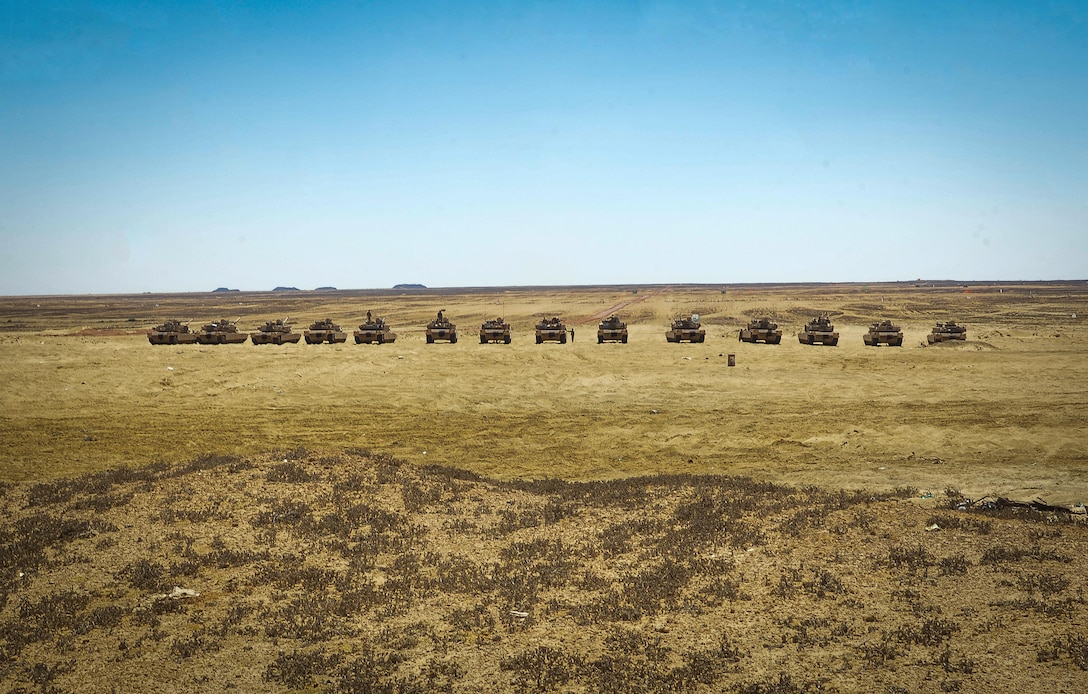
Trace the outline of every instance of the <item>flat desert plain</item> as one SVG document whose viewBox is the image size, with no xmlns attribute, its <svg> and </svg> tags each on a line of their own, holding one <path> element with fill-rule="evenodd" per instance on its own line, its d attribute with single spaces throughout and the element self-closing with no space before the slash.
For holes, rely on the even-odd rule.
<svg viewBox="0 0 1088 694">
<path fill-rule="evenodd" d="M 268 691 L 975 691 L 997 685 L 1037 691 L 1077 691 L 1088 675 L 1084 502 L 1088 500 L 1088 283 L 668 286 L 297 292 L 0 298 L 0 587 L 0 691 Z M 246 331 L 284 316 L 299 330 L 328 316 L 350 333 L 346 345 L 151 346 L 145 331 L 169 317 L 199 324 L 226 317 Z M 399 333 L 394 345 L 354 345 L 350 335 L 369 309 Z M 795 333 L 817 314 L 829 314 L 841 336 L 838 347 L 800 346 Z M 699 314 L 707 341 L 672 345 L 663 338 L 671 318 Z M 766 315 L 785 332 L 780 345 L 739 343 L 738 329 Z M 560 316 L 576 334 L 568 344 L 535 344 L 532 325 L 544 316 Z M 906 334 L 903 347 L 864 347 L 867 325 L 886 317 Z M 424 325 L 441 309 L 459 327 L 459 343 L 425 344 Z M 597 344 L 596 322 L 615 311 L 630 327 L 628 344 Z M 513 325 L 513 344 L 479 344 L 479 324 L 500 315 Z M 966 324 L 968 341 L 924 346 L 935 321 Z M 1003 498 L 1071 509 L 1039 512 L 990 503 Z"/>
<path fill-rule="evenodd" d="M 658 473 L 719 473 L 838 488 L 890 489 L 904 485 L 939 492 L 950 486 L 976 498 L 988 494 L 1070 503 L 1088 501 L 1088 284 L 916 287 L 911 285 L 631 288 L 389 292 L 316 292 L 0 299 L 0 444 L 5 452 L 0 479 L 36 480 L 158 460 L 179 461 L 204 453 L 247 453 L 287 447 L 363 447 L 413 462 L 449 465 L 493 477 L 595 480 Z M 242 330 L 254 330 L 265 320 L 287 316 L 299 330 L 328 316 L 350 333 L 343 345 L 150 346 L 145 330 L 170 317 L 190 321 L 193 328 L 217 318 L 237 319 Z M 400 337 L 392 345 L 355 345 L 350 335 L 369 309 L 386 319 Z M 829 313 L 842 337 L 835 348 L 799 345 L 795 333 L 817 313 Z M 708 335 L 704 344 L 669 344 L 663 337 L 672 317 L 699 313 Z M 785 333 L 781 345 L 739 343 L 737 332 L 753 317 L 774 316 Z M 533 326 L 539 316 L 562 316 L 575 331 L 574 343 L 535 345 Z M 871 321 L 891 318 L 905 333 L 904 347 L 866 347 L 862 338 Z M 614 309 L 630 326 L 629 344 L 596 344 L 596 319 Z M 440 308 L 459 326 L 460 342 L 425 344 L 424 327 Z M 921 348 L 936 321 L 967 324 L 968 341 Z M 513 325 L 513 344 L 478 344 L 482 320 L 501 315 Z"/>
</svg>

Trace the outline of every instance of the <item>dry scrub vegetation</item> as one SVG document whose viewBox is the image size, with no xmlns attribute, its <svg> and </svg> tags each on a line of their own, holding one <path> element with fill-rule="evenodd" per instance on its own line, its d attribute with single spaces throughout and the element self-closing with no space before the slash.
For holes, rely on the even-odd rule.
<svg viewBox="0 0 1088 694">
<path fill-rule="evenodd" d="M 995 508 L 966 500 L 1001 496 L 1078 508 L 1088 499 L 1088 335 L 1088 286 L 1077 282 L 983 287 L 888 285 L 635 287 L 0 298 L 0 692 L 133 691 L 471 692 L 475 691 L 930 692 L 986 690 L 1080 692 L 1088 676 L 1084 515 Z M 368 309 L 386 318 L 400 336 L 394 345 L 150 346 L 144 331 L 164 319 L 238 319 L 243 331 L 285 314 L 299 327 L 328 316 L 352 330 Z M 843 338 L 837 348 L 800 346 L 793 335 L 808 318 L 829 312 Z M 779 320 L 787 336 L 779 346 L 738 344 L 737 328 L 763 314 Z M 671 317 L 699 312 L 708 333 L 705 344 L 667 345 L 663 334 Z M 543 315 L 563 315 L 578 333 L 568 345 L 533 345 L 532 324 Z M 903 348 L 864 348 L 861 337 L 869 323 L 885 317 L 902 325 L 907 338 Z M 465 332 L 459 344 L 424 345 L 423 325 L 440 308 Z M 630 344 L 595 344 L 595 317 L 615 308 L 631 328 Z M 502 314 L 514 325 L 513 345 L 479 345 L 473 337 L 483 319 Z M 920 347 L 934 321 L 967 323 L 967 343 Z M 166 597 L 176 587 L 197 591 L 199 597 Z"/>
<path fill-rule="evenodd" d="M 116 469 L 55 481 L 5 485 L 0 533 L 0 691 L 342 691 L 349 692 L 520 691 L 669 692 L 961 691 L 1080 691 L 1088 674 L 1088 614 L 1083 578 L 1088 568 L 1088 527 L 1065 514 L 957 509 L 961 495 L 948 489 L 932 510 L 900 502 L 918 490 L 871 494 L 792 487 L 738 477 L 671 475 L 593 482 L 490 480 L 447 467 L 419 467 L 368 451 L 319 452 L 296 449 L 258 457 L 204 456 L 185 463 Z M 166 598 L 175 586 L 198 591 L 199 598 Z"/>
</svg>

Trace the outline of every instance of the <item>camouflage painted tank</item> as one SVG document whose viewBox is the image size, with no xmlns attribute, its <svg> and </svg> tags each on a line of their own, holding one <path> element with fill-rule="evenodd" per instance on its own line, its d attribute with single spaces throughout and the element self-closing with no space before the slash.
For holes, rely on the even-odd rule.
<svg viewBox="0 0 1088 694">
<path fill-rule="evenodd" d="M 456 325 L 452 323 L 444 316 L 443 311 L 438 311 L 436 318 L 428 323 L 426 327 L 425 336 L 426 342 L 430 344 L 440 340 L 447 341 L 452 344 L 457 342 L 457 336 Z"/>
<path fill-rule="evenodd" d="M 535 327 L 535 338 L 536 344 L 541 344 L 548 341 L 564 344 L 567 342 L 567 329 L 564 323 L 557 317 L 545 318 L 538 322 Z"/>
<path fill-rule="evenodd" d="M 189 330 L 187 325 L 177 320 L 167 320 L 161 325 L 155 327 L 148 331 L 148 336 L 149 342 L 153 345 L 162 345 L 193 344 L 197 342 L 197 335 Z"/>
<path fill-rule="evenodd" d="M 678 318 L 673 321 L 671 327 L 666 333 L 667 342 L 676 343 L 684 342 L 699 343 L 705 342 L 705 330 L 701 327 L 701 323 L 695 315 L 689 318 Z"/>
<path fill-rule="evenodd" d="M 486 344 L 492 342 L 501 342 L 505 344 L 511 344 L 511 329 L 510 324 L 505 322 L 504 318 L 500 317 L 492 320 L 486 320 L 481 326 L 479 335 L 481 344 Z"/>
<path fill-rule="evenodd" d="M 927 335 L 927 343 L 932 344 L 955 340 L 966 340 L 966 326 L 956 324 L 953 320 L 946 323 L 937 323 L 935 327 L 931 333 Z"/>
<path fill-rule="evenodd" d="M 894 325 L 891 321 L 885 320 L 871 325 L 867 333 L 863 336 L 864 344 L 870 346 L 878 346 L 881 344 L 886 344 L 890 346 L 902 346 L 903 342 L 903 334 L 898 326 Z"/>
<path fill-rule="evenodd" d="M 747 327 L 740 330 L 739 335 L 739 340 L 743 342 L 755 343 L 761 341 L 767 344 L 780 344 L 782 337 L 782 332 L 777 325 L 778 324 L 765 317 L 759 319 L 750 321 Z"/>
<path fill-rule="evenodd" d="M 628 342 L 628 333 L 627 324 L 619 319 L 614 313 L 599 323 L 597 335 L 599 345 L 607 341 L 626 343 Z"/>
<path fill-rule="evenodd" d="M 834 327 L 827 315 L 821 315 L 810 320 L 805 326 L 803 330 L 798 333 L 798 339 L 801 344 L 812 345 L 818 343 L 828 346 L 836 346 L 839 338 L 839 333 L 834 331 Z"/>
<path fill-rule="evenodd" d="M 259 327 L 258 331 L 250 334 L 251 342 L 255 345 L 297 343 L 302 338 L 301 334 L 292 331 L 292 327 L 281 319 L 273 321 L 268 321 Z"/>
<path fill-rule="evenodd" d="M 359 329 L 354 332 L 354 336 L 356 344 L 369 344 L 373 343 L 382 344 L 395 342 L 397 334 L 390 329 L 383 318 L 373 318 L 371 311 L 367 311 L 365 322 L 359 325 Z"/>
<path fill-rule="evenodd" d="M 339 325 L 333 323 L 331 319 L 327 318 L 313 322 L 304 333 L 305 339 L 308 344 L 319 344 L 328 343 L 332 344 L 345 342 L 347 337 L 346 332 L 343 331 Z"/>
<path fill-rule="evenodd" d="M 197 341 L 201 344 L 237 344 L 244 343 L 248 338 L 247 333 L 239 332 L 235 323 L 224 318 L 211 323 L 203 325 L 197 335 Z"/>
</svg>

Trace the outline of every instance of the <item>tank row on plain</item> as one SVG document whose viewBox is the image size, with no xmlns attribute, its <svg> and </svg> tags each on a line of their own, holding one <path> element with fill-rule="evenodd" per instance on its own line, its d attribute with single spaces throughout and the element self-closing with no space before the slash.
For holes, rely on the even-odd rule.
<svg viewBox="0 0 1088 694">
<path fill-rule="evenodd" d="M 227 320 L 212 321 L 195 331 L 179 320 L 170 320 L 148 331 L 149 343 L 157 345 L 200 344 L 238 344 L 250 339 L 254 345 L 298 343 L 303 337 L 308 344 L 345 343 L 348 333 L 330 319 L 316 321 L 301 333 L 295 332 L 292 326 L 282 319 L 267 322 L 251 333 L 240 332 L 234 322 Z M 800 344 L 837 346 L 840 337 L 827 315 L 821 315 L 811 319 L 797 335 Z M 356 344 L 394 343 L 397 337 L 382 317 L 374 318 L 369 310 L 364 321 L 353 334 Z M 783 334 L 777 323 L 767 318 L 753 320 L 739 331 L 738 339 L 742 342 L 780 344 Z M 675 319 L 665 334 L 667 342 L 705 343 L 706 333 L 697 315 Z M 904 337 L 900 327 L 887 320 L 872 324 L 863 338 L 865 345 L 902 346 Z M 574 332 L 559 317 L 543 318 L 535 327 L 536 344 L 547 342 L 567 343 L 568 335 L 573 342 Z M 440 311 L 425 327 L 425 339 L 428 344 L 443 341 L 456 344 L 458 337 L 457 327 Z M 486 320 L 479 328 L 479 343 L 512 343 L 511 326 L 501 318 Z M 614 314 L 598 324 L 597 342 L 628 342 L 628 326 Z M 937 324 L 926 337 L 929 344 L 953 340 L 966 340 L 966 327 L 951 321 Z"/>
</svg>

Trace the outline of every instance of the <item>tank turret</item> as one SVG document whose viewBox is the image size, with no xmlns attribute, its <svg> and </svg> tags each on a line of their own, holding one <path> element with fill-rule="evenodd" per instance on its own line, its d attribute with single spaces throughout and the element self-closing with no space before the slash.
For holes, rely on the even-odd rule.
<svg viewBox="0 0 1088 694">
<path fill-rule="evenodd" d="M 189 327 L 178 320 L 167 320 L 161 325 L 156 326 L 148 331 L 148 339 L 151 345 L 164 345 L 193 344 L 197 342 L 197 335 L 190 331 Z"/>
<path fill-rule="evenodd" d="M 549 341 L 564 344 L 567 342 L 567 329 L 563 321 L 557 317 L 544 318 L 535 325 L 535 336 L 536 344 L 541 344 Z"/>
<path fill-rule="evenodd" d="M 903 334 L 898 326 L 894 325 L 890 320 L 884 320 L 877 323 L 873 323 L 870 327 L 867 333 L 863 336 L 864 344 L 870 346 L 878 346 L 881 344 L 886 344 L 890 346 L 902 346 L 903 342 Z"/>
<path fill-rule="evenodd" d="M 204 325 L 197 334 L 197 341 L 201 344 L 237 344 L 244 343 L 248 338 L 247 333 L 239 332 L 235 323 L 226 319 L 221 319 Z"/>
<path fill-rule="evenodd" d="M 963 341 L 966 340 L 966 327 L 953 321 L 943 323 L 937 323 L 931 333 L 927 335 L 927 343 L 932 344 L 948 341 L 959 340 Z"/>
<path fill-rule="evenodd" d="M 743 342 L 756 343 L 761 341 L 767 344 L 780 344 L 782 337 L 782 333 L 777 324 L 766 317 L 763 317 L 749 322 L 747 327 L 740 330 L 739 335 L 739 340 Z"/>
<path fill-rule="evenodd" d="M 805 326 L 803 330 L 798 333 L 798 339 L 801 344 L 813 345 L 817 343 L 828 346 L 836 346 L 839 338 L 839 333 L 834 331 L 834 327 L 828 316 L 825 314 L 816 317 L 809 321 Z"/>
<path fill-rule="evenodd" d="M 298 343 L 301 338 L 301 334 L 294 332 L 291 326 L 282 319 L 277 319 L 273 321 L 267 321 L 254 332 L 250 334 L 251 341 L 254 345 Z"/>
<path fill-rule="evenodd" d="M 370 344 L 375 343 L 379 344 L 392 343 L 396 340 L 397 334 L 391 330 L 382 317 L 374 318 L 368 309 L 365 322 L 359 325 L 359 329 L 354 332 L 354 336 L 356 344 Z"/>
<path fill-rule="evenodd" d="M 511 344 L 511 328 L 509 323 L 505 322 L 504 318 L 499 317 L 492 320 L 486 320 L 481 326 L 479 334 L 481 344 L 485 344 L 493 342 L 507 344 Z"/>
<path fill-rule="evenodd" d="M 440 310 L 437 314 L 436 318 L 429 322 L 426 327 L 425 336 L 426 342 L 429 344 L 439 341 L 447 341 L 452 344 L 457 342 L 457 334 L 456 325 L 452 323 L 444 316 L 444 312 Z"/>
<path fill-rule="evenodd" d="M 313 322 L 304 333 L 305 339 L 308 344 L 319 344 L 328 343 L 332 344 L 345 342 L 347 336 L 340 326 L 335 324 L 331 319 L 327 318 Z"/>
<path fill-rule="evenodd" d="M 598 343 L 603 343 L 607 341 L 614 342 L 620 342 L 626 344 L 628 341 L 628 333 L 627 324 L 619 319 L 614 313 L 607 318 L 599 323 L 597 335 Z"/>
<path fill-rule="evenodd" d="M 694 315 L 690 317 L 683 317 L 675 319 L 672 323 L 670 328 L 666 333 L 666 338 L 668 342 L 677 343 L 683 342 L 700 343 L 705 342 L 705 331 L 702 327 L 698 317 Z"/>
</svg>

